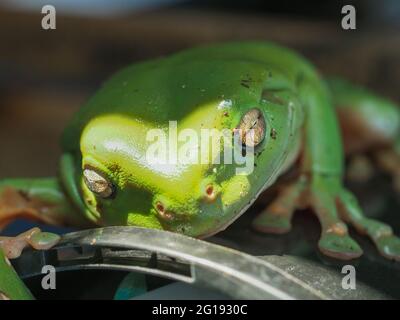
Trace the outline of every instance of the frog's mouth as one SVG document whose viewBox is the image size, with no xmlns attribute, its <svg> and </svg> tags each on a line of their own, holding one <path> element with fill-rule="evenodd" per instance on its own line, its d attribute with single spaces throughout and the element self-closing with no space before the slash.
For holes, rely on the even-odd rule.
<svg viewBox="0 0 400 320">
<path fill-rule="evenodd" d="M 205 239 L 213 236 L 218 233 L 223 231 L 232 224 L 243 214 L 252 206 L 261 193 L 274 183 L 276 179 L 271 176 L 271 179 L 268 179 L 267 181 L 261 189 L 256 193 L 254 197 L 252 197 L 250 201 L 249 201 L 236 213 L 234 213 L 230 219 L 216 228 L 210 231 L 201 234 L 195 237 L 201 239 Z"/>
</svg>

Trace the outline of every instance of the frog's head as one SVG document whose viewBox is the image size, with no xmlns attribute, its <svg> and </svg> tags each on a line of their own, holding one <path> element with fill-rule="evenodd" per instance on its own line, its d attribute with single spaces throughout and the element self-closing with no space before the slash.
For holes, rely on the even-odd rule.
<svg viewBox="0 0 400 320">
<path fill-rule="evenodd" d="M 293 110 L 286 101 L 282 101 L 263 91 L 267 72 L 258 65 L 240 64 L 219 64 L 218 66 L 199 63 L 197 69 L 192 65 L 190 74 L 186 75 L 187 69 L 174 68 L 175 78 L 168 77 L 170 84 L 162 99 L 157 99 L 156 90 L 149 90 L 149 95 L 134 92 L 134 87 L 124 86 L 122 91 L 115 85 L 108 91 L 101 91 L 78 120 L 84 124 L 80 130 L 79 149 L 75 148 L 79 192 L 88 215 L 97 223 L 107 225 L 131 225 L 170 230 L 193 236 L 205 236 L 223 229 L 243 212 L 264 188 L 272 183 L 284 166 L 289 142 L 293 140 Z M 232 85 L 228 86 L 225 75 L 221 80 L 221 74 L 231 74 Z M 191 74 L 207 76 L 208 82 L 201 80 Z M 127 110 L 125 106 L 133 102 L 139 106 Z M 125 91 L 130 93 L 126 101 L 120 101 Z M 208 147 L 204 144 L 207 134 L 211 135 Z M 249 128 L 253 130 L 249 140 L 246 133 Z M 231 147 L 226 154 L 225 140 Z M 139 82 L 143 88 L 146 84 L 146 78 Z M 178 79 L 187 79 L 184 86 Z M 97 112 L 103 103 L 102 113 Z M 157 78 L 150 75 L 150 82 Z M 172 98 L 170 92 L 176 92 Z M 156 103 L 147 103 L 155 99 Z M 164 95 L 159 89 L 159 96 Z"/>
</svg>

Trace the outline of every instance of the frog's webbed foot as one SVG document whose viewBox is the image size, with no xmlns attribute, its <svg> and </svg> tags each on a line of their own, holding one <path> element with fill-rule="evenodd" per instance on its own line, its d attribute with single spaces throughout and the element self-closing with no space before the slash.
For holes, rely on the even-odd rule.
<svg viewBox="0 0 400 320">
<path fill-rule="evenodd" d="M 346 224 L 340 219 L 338 211 L 337 199 L 339 194 L 343 188 L 339 179 L 335 176 L 331 177 L 329 176 L 315 175 L 309 185 L 307 198 L 308 206 L 313 209 L 319 220 L 321 225 L 321 235 L 318 244 L 320 251 L 326 255 L 337 259 L 348 260 L 357 258 L 361 256 L 363 252 L 359 245 L 349 236 Z"/>
<path fill-rule="evenodd" d="M 271 205 L 254 220 L 253 226 L 257 231 L 279 233 L 288 232 L 291 227 L 291 219 L 294 211 L 298 208 L 311 207 L 316 214 L 321 224 L 321 234 L 318 244 L 320 251 L 328 256 L 340 259 L 347 260 L 360 257 L 363 252 L 359 246 L 348 234 L 348 229 L 343 220 L 353 225 L 358 232 L 365 234 L 371 239 L 381 254 L 389 259 L 400 260 L 400 239 L 393 235 L 392 229 L 388 225 L 373 219 L 365 218 L 354 196 L 340 184 L 340 178 L 316 175 L 310 181 L 304 177 L 285 187 Z"/>
<path fill-rule="evenodd" d="M 396 192 L 400 193 L 400 152 L 399 152 L 393 148 L 389 148 L 391 149 L 380 150 L 375 153 L 375 158 L 378 165 L 382 170 L 386 172 L 393 177 L 393 182 L 394 188 Z"/>
<path fill-rule="evenodd" d="M 400 261 L 400 239 L 393 234 L 392 228 L 388 225 L 379 221 L 365 217 L 356 199 L 352 193 L 346 190 L 342 190 L 338 198 L 338 204 L 340 213 L 343 219 L 352 225 L 359 233 L 367 235 L 375 245 L 380 253 L 380 254 L 389 259 Z"/>
<path fill-rule="evenodd" d="M 30 246 L 37 250 L 45 250 L 49 249 L 58 243 L 60 237 L 55 234 L 46 232 L 42 232 L 39 228 L 35 227 L 15 237 L 0 237 L 0 248 L 8 259 L 18 258 L 25 247 Z"/>
</svg>

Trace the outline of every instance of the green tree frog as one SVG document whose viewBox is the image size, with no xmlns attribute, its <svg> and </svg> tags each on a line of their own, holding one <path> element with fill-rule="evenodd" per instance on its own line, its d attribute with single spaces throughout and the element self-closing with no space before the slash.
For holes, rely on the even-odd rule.
<svg viewBox="0 0 400 320">
<path fill-rule="evenodd" d="M 284 233 L 290 231 L 293 212 L 299 208 L 312 208 L 321 223 L 321 232 L 318 247 L 325 255 L 340 259 L 353 259 L 362 255 L 362 248 L 349 236 L 346 222 L 369 237 L 383 257 L 400 260 L 400 240 L 394 235 L 390 226 L 364 216 L 353 194 L 343 186 L 344 151 L 376 150 L 378 162 L 393 176 L 394 181 L 400 182 L 400 114 L 397 106 L 359 87 L 338 79 L 324 80 L 310 63 L 290 50 L 273 44 L 260 42 L 218 44 L 190 49 L 167 57 L 131 65 L 114 75 L 74 116 L 62 138 L 63 151 L 57 178 L 29 179 L 6 179 L 0 182 L 0 226 L 4 226 L 13 219 L 22 216 L 48 223 L 81 227 L 115 225 L 124 225 L 163 229 L 202 239 L 224 229 L 243 213 L 263 191 L 272 186 L 281 175 L 294 166 L 298 169 L 296 177 L 284 185 L 274 201 L 254 219 L 253 227 L 260 232 Z M 242 139 L 239 148 L 252 147 L 245 155 L 254 157 L 254 168 L 249 174 L 237 174 L 237 163 L 194 162 L 186 165 L 172 164 L 159 165 L 147 162 L 145 156 L 151 144 L 148 138 L 149 130 L 167 131 L 172 120 L 178 133 L 190 129 L 200 134 L 203 129 L 252 131 L 251 139 Z M 14 238 L 0 237 L 0 293 L 7 298 L 30 297 L 29 292 L 22 288 L 7 259 L 17 257 L 27 244 L 40 249 L 51 247 L 58 240 L 57 236 L 42 232 L 36 228 Z M 200 148 L 200 154 L 208 151 Z"/>
</svg>

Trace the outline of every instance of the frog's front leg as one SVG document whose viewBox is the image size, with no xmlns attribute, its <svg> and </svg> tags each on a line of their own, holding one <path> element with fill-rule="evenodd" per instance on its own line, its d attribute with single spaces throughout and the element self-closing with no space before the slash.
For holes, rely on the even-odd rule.
<svg viewBox="0 0 400 320">
<path fill-rule="evenodd" d="M 64 221 L 63 215 L 67 207 L 64 197 L 58 187 L 58 182 L 54 179 L 38 179 L 34 180 L 22 179 L 4 180 L 0 183 L 0 230 L 14 220 L 21 217 L 52 224 L 62 224 Z M 0 237 L 0 247 L 8 258 L 17 258 L 25 247 L 29 245 L 36 249 L 47 249 L 56 243 L 59 238 L 56 234 L 42 233 L 39 228 L 34 228 L 16 237 Z"/>
<path fill-rule="evenodd" d="M 0 231 L 9 223 L 18 218 L 26 218 L 47 224 L 58 225 L 87 226 L 89 223 L 77 207 L 72 204 L 72 201 L 65 191 L 66 187 L 62 185 L 58 178 L 38 178 L 36 179 L 6 179 L 0 181 Z"/>
<path fill-rule="evenodd" d="M 388 225 L 379 221 L 365 217 L 356 199 L 352 193 L 346 190 L 342 190 L 339 196 L 338 201 L 339 208 L 342 218 L 349 223 L 354 226 L 359 233 L 367 235 L 375 245 L 380 253 L 382 255 L 389 259 L 392 259 L 400 261 L 400 239 L 393 234 L 392 228 Z"/>
<path fill-rule="evenodd" d="M 365 217 L 354 195 L 339 183 L 332 191 L 334 195 L 335 199 L 334 207 L 338 209 L 338 213 L 342 220 L 352 225 L 359 233 L 367 235 L 374 244 L 380 253 L 382 255 L 389 259 L 400 260 L 400 239 L 393 234 L 392 228 L 388 225 L 377 220 Z M 340 235 L 342 232 L 344 236 L 342 239 L 346 238 L 347 234 L 347 227 L 341 222 L 336 226 L 339 228 L 331 230 L 333 234 Z M 327 238 L 328 242 L 326 244 L 328 247 L 332 245 L 338 245 L 335 239 L 331 244 L 328 236 Z M 337 249 L 339 249 L 339 254 L 336 258 L 344 258 L 342 250 L 339 245 Z M 352 246 L 359 247 L 351 238 Z M 316 192 L 319 190 L 324 189 L 318 186 Z M 321 216 L 318 216 L 322 224 Z M 350 240 L 347 245 L 351 245 Z M 324 183 L 323 178 L 321 183 Z M 323 250 L 320 243 L 321 250 Z"/>
<path fill-rule="evenodd" d="M 4 227 L 10 222 L 19 217 L 23 216 L 49 223 L 56 224 L 61 223 L 61 219 L 62 215 L 57 215 L 55 212 L 61 209 L 57 204 L 61 195 L 55 179 L 7 179 L 0 182 L 0 227 Z"/>
<path fill-rule="evenodd" d="M 0 181 L 0 231 L 9 223 L 18 218 L 26 218 L 48 224 L 57 225 L 62 225 L 85 226 L 89 224 L 79 213 L 79 210 L 72 205 L 58 179 L 54 178 L 43 178 L 41 179 L 10 179 Z M 13 258 L 18 257 L 22 249 L 28 245 L 36 249 L 47 249 L 57 242 L 58 236 L 53 234 L 41 232 L 39 228 L 34 228 L 14 238 L 0 237 L 0 246 L 9 258 Z"/>
<path fill-rule="evenodd" d="M 346 260 L 356 258 L 362 255 L 363 251 L 354 240 L 349 237 L 347 226 L 340 220 L 337 204 L 337 200 L 342 188 L 338 179 L 332 179 L 325 176 L 315 175 L 311 178 L 304 174 L 294 182 L 284 187 L 277 197 L 253 222 L 253 227 L 258 231 L 276 233 L 284 233 L 290 231 L 291 227 L 291 219 L 295 210 L 307 207 L 312 208 L 319 220 L 321 225 L 321 235 L 318 244 L 319 249 L 326 255 L 332 257 Z"/>
<path fill-rule="evenodd" d="M 309 205 L 315 212 L 321 224 L 322 232 L 318 245 L 320 250 L 325 254 L 332 257 L 346 260 L 356 258 L 362 255 L 363 251 L 355 241 L 349 236 L 347 227 L 340 218 L 337 203 L 338 198 L 340 194 L 344 189 L 339 178 L 337 176 L 329 177 L 317 174 L 313 176 L 308 198 Z"/>
<path fill-rule="evenodd" d="M 49 249 L 59 241 L 59 236 L 51 233 L 41 232 L 39 228 L 34 228 L 28 231 L 27 231 L 16 237 L 0 237 L 0 300 L 18 299 L 31 299 L 33 298 L 31 294 L 24 284 L 19 278 L 8 259 L 18 258 L 24 248 L 29 245 L 36 249 L 41 250 Z"/>
<path fill-rule="evenodd" d="M 361 208 L 352 193 L 344 188 L 337 177 L 330 177 L 314 175 L 310 184 L 304 176 L 291 184 L 284 187 L 272 204 L 253 221 L 254 228 L 260 232 L 283 233 L 291 230 L 291 219 L 294 211 L 299 208 L 310 207 L 314 210 L 321 224 L 321 236 L 318 245 L 320 250 L 325 254 L 332 257 L 346 260 L 360 257 L 363 251 L 354 240 L 349 237 L 347 227 L 342 220 L 354 226 L 357 231 L 368 236 L 373 241 L 381 255 L 391 259 L 400 260 L 400 239 L 394 235 L 390 226 L 376 220 L 367 218 L 363 214 Z"/>
<path fill-rule="evenodd" d="M 23 217 L 50 224 L 71 224 L 77 222 L 77 218 L 75 218 L 74 211 L 62 189 L 57 179 L 49 178 L 47 179 L 12 179 L 0 181 L 0 231 L 9 223 L 18 218 Z M 8 259 L 17 258 L 25 247 L 30 246 L 36 249 L 43 250 L 48 249 L 55 245 L 59 240 L 59 236 L 55 234 L 45 232 L 41 232 L 39 228 L 34 228 L 15 237 L 0 237 L 0 299 L 30 299 L 32 296 L 11 266 Z"/>
<path fill-rule="evenodd" d="M 390 259 L 400 260 L 400 239 L 394 235 L 390 226 L 379 221 L 365 217 L 354 195 L 342 186 L 342 169 L 337 165 L 341 163 L 335 156 L 339 155 L 343 159 L 340 146 L 333 136 L 327 140 L 325 136 L 336 132 L 332 122 L 330 127 L 324 129 L 324 125 L 337 118 L 332 114 L 329 100 L 324 94 L 318 95 L 308 100 L 311 107 L 313 101 L 318 102 L 318 106 L 324 108 L 317 108 L 310 110 L 311 120 L 307 125 L 308 139 L 310 144 L 309 151 L 313 160 L 310 167 L 313 173 L 313 180 L 316 185 L 314 202 L 320 197 L 317 191 L 329 189 L 335 202 L 338 213 L 342 219 L 350 224 L 359 232 L 368 236 L 376 246 L 380 254 Z M 399 176 L 400 159 L 398 149 L 394 141 L 400 126 L 400 114 L 396 106 L 389 102 L 374 95 L 363 89 L 342 81 L 329 81 L 334 104 L 338 110 L 346 152 L 352 145 L 360 151 L 377 147 L 375 155 L 380 158 L 380 165 L 393 174 L 397 180 Z M 319 116 L 321 121 L 315 121 L 313 116 L 323 110 L 327 110 Z M 322 133 L 320 142 L 312 136 L 318 131 Z M 315 175 L 318 171 L 328 173 L 323 175 Z M 386 146 L 387 150 L 383 152 L 379 146 Z"/>
<path fill-rule="evenodd" d="M 400 239 L 394 236 L 390 226 L 375 220 L 366 218 L 363 214 L 355 198 L 342 184 L 343 168 L 343 157 L 341 141 L 335 114 L 328 95 L 324 86 L 306 84 L 301 88 L 303 102 L 307 107 L 307 118 L 305 130 L 305 148 L 304 146 L 301 180 L 306 182 L 295 181 L 291 186 L 284 189 L 275 202 L 254 221 L 254 225 L 257 230 L 282 232 L 290 230 L 290 220 L 294 210 L 306 206 L 311 208 L 316 214 L 321 224 L 321 236 L 318 243 L 319 249 L 325 254 L 332 257 L 343 259 L 353 259 L 362 255 L 362 250 L 356 242 L 349 236 L 347 227 L 343 221 L 349 222 L 360 232 L 368 235 L 378 249 L 381 254 L 390 259 L 400 260 Z"/>
</svg>

